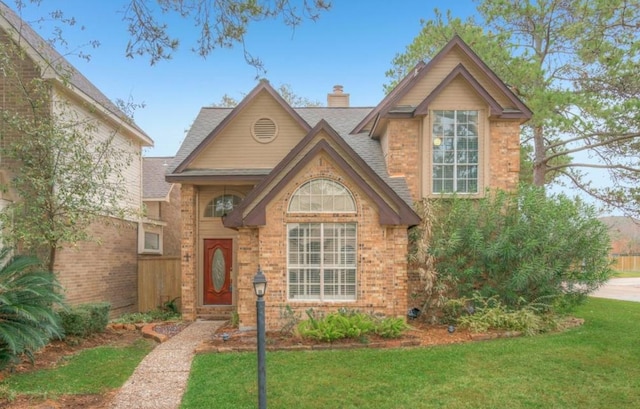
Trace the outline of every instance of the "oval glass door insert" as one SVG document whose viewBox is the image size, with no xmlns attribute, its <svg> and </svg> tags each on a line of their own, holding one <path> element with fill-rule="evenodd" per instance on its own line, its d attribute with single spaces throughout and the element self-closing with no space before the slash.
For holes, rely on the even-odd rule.
<svg viewBox="0 0 640 409">
<path fill-rule="evenodd" d="M 224 256 L 222 250 L 219 248 L 215 250 L 213 257 L 211 269 L 212 279 L 214 291 L 219 292 L 221 291 L 224 285 L 225 281 L 225 263 Z"/>
</svg>

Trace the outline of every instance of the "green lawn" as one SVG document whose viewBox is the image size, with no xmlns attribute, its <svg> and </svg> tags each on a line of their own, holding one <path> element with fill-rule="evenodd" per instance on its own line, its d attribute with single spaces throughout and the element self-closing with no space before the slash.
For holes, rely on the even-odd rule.
<svg viewBox="0 0 640 409">
<path fill-rule="evenodd" d="M 640 271 L 616 271 L 613 276 L 613 278 L 635 278 L 640 277 Z"/>
<path fill-rule="evenodd" d="M 66 364 L 49 370 L 41 370 L 29 373 L 15 374 L 5 379 L 0 385 L 5 396 L 18 395 L 53 396 L 64 394 L 96 394 L 120 387 L 131 375 L 139 363 L 153 348 L 154 344 L 146 340 L 141 340 L 130 346 L 126 347 L 116 347 L 106 346 L 93 348 L 81 351 L 76 355 L 71 356 Z"/>
<path fill-rule="evenodd" d="M 347 351 L 271 352 L 267 353 L 268 403 L 270 408 L 500 408 L 640 408 L 640 303 L 595 299 L 591 299 L 574 314 L 587 320 L 583 326 L 557 334 L 428 348 L 387 350 L 364 349 Z M 256 353 L 200 354 L 194 361 L 188 387 L 181 408 L 255 408 L 257 403 L 256 366 Z"/>
</svg>

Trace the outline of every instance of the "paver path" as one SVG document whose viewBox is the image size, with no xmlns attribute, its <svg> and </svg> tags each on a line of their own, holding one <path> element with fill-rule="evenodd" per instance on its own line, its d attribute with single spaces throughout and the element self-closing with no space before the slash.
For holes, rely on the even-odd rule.
<svg viewBox="0 0 640 409">
<path fill-rule="evenodd" d="M 155 347 L 142 361 L 115 397 L 111 405 L 111 409 L 178 409 L 185 390 L 195 349 L 201 342 L 210 338 L 218 327 L 224 323 L 223 321 L 196 321 L 167 341 Z"/>
</svg>

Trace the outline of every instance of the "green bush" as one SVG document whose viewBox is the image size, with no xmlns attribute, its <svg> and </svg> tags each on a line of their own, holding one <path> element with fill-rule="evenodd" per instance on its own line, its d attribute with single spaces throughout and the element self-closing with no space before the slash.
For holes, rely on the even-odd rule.
<svg viewBox="0 0 640 409">
<path fill-rule="evenodd" d="M 175 312 L 168 310 L 160 309 L 158 310 L 152 310 L 147 312 L 141 313 L 142 312 L 124 314 L 117 318 L 111 321 L 115 323 L 121 323 L 125 324 L 134 323 L 146 323 L 155 322 L 174 321 L 182 319 L 180 313 Z"/>
<path fill-rule="evenodd" d="M 62 306 L 63 298 L 61 294 L 61 288 L 53 273 L 38 270 L 40 263 L 37 258 L 22 256 L 10 257 L 10 249 L 1 249 L 0 254 L 1 265 L 0 270 L 0 369 L 17 360 L 21 354 L 26 354 L 29 358 L 33 358 L 33 353 L 46 345 L 51 339 L 62 337 L 63 332 L 59 317 L 54 308 Z"/>
<path fill-rule="evenodd" d="M 529 304 L 544 301 L 550 307 L 562 305 L 570 308 L 584 300 L 586 295 L 604 283 L 612 275 L 608 253 L 610 245 L 606 226 L 598 220 L 594 209 L 579 200 L 560 195 L 546 196 L 544 190 L 530 186 L 523 186 L 516 192 L 488 192 L 485 198 L 475 200 L 456 198 L 432 203 L 436 208 L 429 239 L 420 243 L 424 248 L 426 242 L 437 274 L 434 286 L 447 287 L 437 295 L 445 294 L 449 298 L 471 298 L 476 291 L 484 298 L 496 297 L 509 308 L 516 308 L 518 304 Z"/>
<path fill-rule="evenodd" d="M 110 303 L 93 303 L 91 304 L 83 304 L 59 311 L 64 331 L 66 336 L 86 337 L 95 333 L 99 333 L 104 331 L 109 321 Z"/>
<path fill-rule="evenodd" d="M 342 309 L 336 312 L 325 315 L 318 315 L 311 309 L 307 311 L 308 319 L 299 323 L 297 329 L 299 334 L 303 337 L 325 342 L 332 342 L 341 339 L 363 339 L 369 334 L 374 333 L 383 337 L 390 338 L 398 338 L 407 327 L 402 318 L 388 318 L 380 319 L 368 314 L 350 310 Z"/>
<path fill-rule="evenodd" d="M 537 305 L 531 304 L 522 306 L 516 309 L 509 308 L 500 302 L 497 297 L 492 297 L 487 299 L 483 298 L 476 294 L 472 300 L 450 300 L 451 303 L 459 305 L 473 305 L 474 307 L 471 313 L 464 310 L 456 320 L 458 325 L 463 328 L 467 328 L 474 332 L 485 332 L 491 329 L 502 330 L 517 331 L 530 335 L 548 331 L 557 327 L 557 323 L 553 315 L 548 312 L 546 305 Z"/>
<path fill-rule="evenodd" d="M 397 338 L 401 336 L 403 332 L 409 328 L 405 321 L 401 318 L 386 317 L 377 323 L 374 330 L 376 334 L 384 338 Z"/>
</svg>

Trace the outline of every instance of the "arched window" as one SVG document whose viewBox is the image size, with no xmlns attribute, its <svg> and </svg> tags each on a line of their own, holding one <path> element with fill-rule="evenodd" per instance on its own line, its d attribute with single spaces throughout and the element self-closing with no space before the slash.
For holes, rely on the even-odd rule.
<svg viewBox="0 0 640 409">
<path fill-rule="evenodd" d="M 292 213 L 355 213 L 356 209 L 355 202 L 351 193 L 348 189 L 341 184 L 335 181 L 327 179 L 314 179 L 302 184 L 293 195 L 290 202 L 288 211 Z"/>
<path fill-rule="evenodd" d="M 209 202 L 206 207 L 204 213 L 204 217 L 221 217 L 225 216 L 231 212 L 242 200 L 239 196 L 229 194 L 225 194 L 216 197 Z"/>
</svg>

